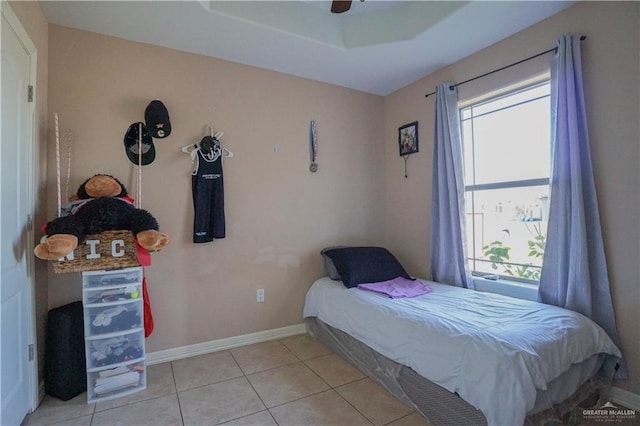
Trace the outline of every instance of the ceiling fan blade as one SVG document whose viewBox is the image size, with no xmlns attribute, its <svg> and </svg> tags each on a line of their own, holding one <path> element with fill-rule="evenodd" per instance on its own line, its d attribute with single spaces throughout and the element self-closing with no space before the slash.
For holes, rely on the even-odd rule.
<svg viewBox="0 0 640 426">
<path fill-rule="evenodd" d="M 332 3 L 331 8 L 331 12 L 336 14 L 343 13 L 349 10 L 351 6 L 351 0 L 334 0 Z"/>
</svg>

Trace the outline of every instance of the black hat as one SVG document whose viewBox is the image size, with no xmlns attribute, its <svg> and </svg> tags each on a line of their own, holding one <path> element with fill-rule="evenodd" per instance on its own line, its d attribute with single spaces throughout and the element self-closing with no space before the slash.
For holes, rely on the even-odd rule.
<svg viewBox="0 0 640 426">
<path fill-rule="evenodd" d="M 199 145 L 200 150 L 204 153 L 213 153 L 216 146 L 219 148 L 220 143 L 218 139 L 214 136 L 205 136 L 201 141 Z"/>
<path fill-rule="evenodd" d="M 145 121 L 150 133 L 153 138 L 166 138 L 171 132 L 171 124 L 169 120 L 169 116 L 166 106 L 158 99 L 152 101 L 147 107 L 145 111 Z"/>
<path fill-rule="evenodd" d="M 139 160 L 138 147 L 139 128 L 142 128 L 141 142 L 142 146 L 141 165 L 147 165 L 153 162 L 155 158 L 155 149 L 152 138 L 148 132 L 145 125 L 141 122 L 137 122 L 130 125 L 125 135 L 124 139 L 125 151 L 130 161 L 134 164 L 138 165 Z"/>
</svg>

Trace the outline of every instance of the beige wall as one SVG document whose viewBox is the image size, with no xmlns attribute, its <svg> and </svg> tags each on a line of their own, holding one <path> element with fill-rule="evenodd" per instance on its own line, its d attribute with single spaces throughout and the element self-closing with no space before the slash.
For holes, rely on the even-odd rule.
<svg viewBox="0 0 640 426">
<path fill-rule="evenodd" d="M 48 85 L 48 24 L 38 2 L 17 2 L 11 1 L 9 4 L 28 34 L 37 49 L 37 71 L 35 91 L 35 161 L 37 165 L 35 169 L 35 210 L 34 223 L 39 224 L 47 219 L 46 201 L 47 163 L 47 107 Z M 36 261 L 35 270 L 36 319 L 39 374 L 39 380 L 43 379 L 44 357 L 44 339 L 48 306 L 47 273 L 46 265 Z M 41 237 L 36 232 L 36 240 Z"/>
<path fill-rule="evenodd" d="M 155 162 L 143 168 L 142 206 L 157 217 L 161 230 L 171 235 L 172 243 L 163 251 L 153 255 L 153 265 L 146 270 L 156 329 L 146 343 L 150 352 L 301 323 L 305 291 L 324 272 L 319 252 L 324 246 L 343 243 L 381 244 L 384 237 L 384 195 L 383 98 L 373 95 L 238 64 L 52 25 L 50 31 L 49 139 L 54 140 L 53 113 L 58 112 L 64 155 L 68 129 L 73 130 L 72 193 L 84 179 L 98 172 L 110 173 L 122 180 L 135 198 L 135 172 L 124 152 L 123 136 L 130 123 L 144 120 L 144 109 L 153 98 L 160 98 L 169 109 L 173 130 L 168 138 L 154 140 L 157 154 Z M 227 238 L 204 244 L 192 244 L 193 212 L 191 190 L 191 159 L 180 151 L 180 146 L 198 142 L 207 132 L 207 124 L 224 133 L 222 141 L 236 156 L 224 161 L 225 206 L 227 223 Z M 80 298 L 79 274 L 56 275 L 49 273 L 49 308 Z M 317 121 L 319 148 L 319 170 L 316 174 L 309 173 L 309 120 Z M 49 216 L 55 216 L 55 174 L 52 166 L 49 173 Z M 265 288 L 265 303 L 256 303 L 257 288 Z M 55 164 L 53 145 L 49 151 L 49 164 Z"/>
<path fill-rule="evenodd" d="M 433 91 L 437 83 L 445 81 L 462 81 L 553 47 L 557 38 L 565 32 L 581 33 L 589 38 L 582 43 L 584 76 L 592 156 L 613 299 L 623 350 L 629 366 L 631 380 L 618 382 L 617 386 L 640 394 L 640 332 L 639 223 L 640 212 L 639 181 L 640 146 L 639 133 L 639 3 L 635 2 L 586 2 L 573 6 L 565 11 L 421 80 L 385 98 L 386 218 L 387 243 L 391 250 L 399 255 L 411 274 L 429 276 L 429 233 L 433 136 L 434 97 L 425 98 L 424 94 Z M 538 74 L 546 68 L 538 60 L 461 87 L 460 98 L 469 98 L 487 90 Z M 420 121 L 420 152 L 411 156 L 408 162 L 409 178 L 404 178 L 403 163 L 392 141 L 397 140 L 397 127 L 413 120 Z"/>
</svg>

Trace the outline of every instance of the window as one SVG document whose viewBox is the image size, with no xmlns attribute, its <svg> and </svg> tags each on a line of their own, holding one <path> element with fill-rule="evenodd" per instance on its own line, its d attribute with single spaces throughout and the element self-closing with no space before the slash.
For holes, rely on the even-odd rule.
<svg viewBox="0 0 640 426">
<path fill-rule="evenodd" d="M 550 85 L 545 82 L 471 105 L 460 110 L 464 150 L 466 226 L 469 267 L 474 275 L 487 276 L 532 282 L 539 282 L 546 238 L 549 200 L 550 151 Z"/>
</svg>

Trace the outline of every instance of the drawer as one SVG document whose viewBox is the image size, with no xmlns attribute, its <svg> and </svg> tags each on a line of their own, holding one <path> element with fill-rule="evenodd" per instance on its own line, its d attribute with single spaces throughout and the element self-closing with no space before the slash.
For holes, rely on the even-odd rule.
<svg viewBox="0 0 640 426">
<path fill-rule="evenodd" d="M 84 289 L 84 302 L 85 306 L 105 303 L 122 302 L 130 301 L 138 299 L 142 297 L 141 286 L 139 283 L 129 284 L 114 286 L 110 286 L 97 289 Z"/>
<path fill-rule="evenodd" d="M 83 273 L 83 288 L 98 288 L 108 286 L 112 287 L 115 286 L 127 284 L 133 284 L 142 282 L 142 268 L 138 267 L 117 270 L 103 271 L 89 271 Z"/>
<path fill-rule="evenodd" d="M 141 328 L 143 324 L 142 300 L 138 299 L 133 301 L 108 303 L 95 305 L 86 305 L 85 308 L 85 335 L 90 336 L 102 334 L 122 332 Z"/>
<path fill-rule="evenodd" d="M 140 360 L 144 358 L 144 331 L 140 328 L 138 331 L 126 334 L 116 335 L 109 335 L 101 338 L 97 338 L 93 336 L 85 338 L 87 370 L 93 370 L 105 367 L 115 367 L 121 364 L 129 363 L 136 360 Z"/>
<path fill-rule="evenodd" d="M 134 363 L 127 365 L 118 367 L 113 369 L 109 369 L 88 373 L 87 381 L 88 399 L 89 403 L 120 397 L 146 388 L 146 375 L 144 363 Z"/>
</svg>

